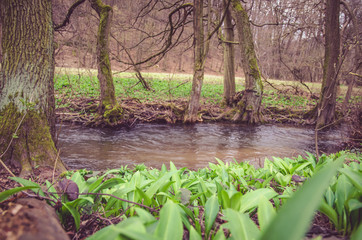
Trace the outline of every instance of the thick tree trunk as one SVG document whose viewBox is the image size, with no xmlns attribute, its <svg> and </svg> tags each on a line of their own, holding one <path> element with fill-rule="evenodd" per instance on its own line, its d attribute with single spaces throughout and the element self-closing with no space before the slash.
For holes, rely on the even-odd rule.
<svg viewBox="0 0 362 240">
<path fill-rule="evenodd" d="M 199 104 L 204 75 L 204 42 L 203 17 L 203 0 L 194 0 L 194 17 L 193 21 L 194 25 L 194 69 L 192 89 L 191 94 L 191 98 L 188 105 L 188 108 L 185 115 L 184 120 L 185 123 L 193 123 L 199 120 L 197 115 L 199 108 Z"/>
<path fill-rule="evenodd" d="M 338 85 L 337 80 L 339 60 L 340 38 L 339 22 L 340 2 L 339 0 L 327 0 L 326 4 L 325 21 L 325 54 L 323 72 L 323 80 L 322 84 L 320 100 L 318 104 L 317 121 L 317 128 L 331 123 L 335 120 L 335 111 L 336 103 L 337 87 Z"/>
<path fill-rule="evenodd" d="M 231 14 L 229 9 L 227 9 L 225 14 L 226 14 L 224 22 L 224 26 L 225 40 L 223 43 L 224 51 L 224 92 L 223 96 L 225 104 L 230 106 L 232 103 L 232 98 L 235 93 L 235 66 L 234 61 L 235 57 L 234 50 L 234 34 L 232 22 Z M 224 6 L 227 7 L 226 1 L 224 0 Z"/>
<path fill-rule="evenodd" d="M 253 38 L 247 13 L 241 4 L 239 0 L 232 0 L 232 6 L 235 14 L 236 24 L 238 32 L 241 54 L 243 70 L 245 75 L 245 91 L 241 99 L 237 105 L 237 111 L 233 118 L 234 121 L 239 121 L 253 124 L 254 123 L 258 123 L 262 121 L 261 108 L 261 103 L 263 91 L 263 87 L 261 79 L 261 74 L 258 65 L 254 47 Z"/>
<path fill-rule="evenodd" d="M 98 78 L 100 85 L 100 98 L 99 113 L 104 119 L 108 124 L 112 124 L 120 119 L 122 115 L 122 109 L 117 103 L 115 95 L 115 91 L 110 62 L 109 55 L 109 41 L 111 22 L 112 17 L 113 13 L 111 6 L 103 4 L 102 0 L 89 0 L 93 9 L 96 11 L 100 19 L 97 36 L 97 51 L 98 73 Z"/>
<path fill-rule="evenodd" d="M 55 105 L 53 76 L 54 78 L 54 58 L 52 10 L 51 1 L 45 0 L 23 1 L 0 0 L 2 20 L 2 49 L 3 55 L 0 76 L 0 153 L 4 160 L 9 160 L 14 164 L 22 167 L 22 175 L 31 172 L 33 167 L 40 166 L 48 166 L 53 167 L 57 157 L 57 152 L 52 138 L 55 134 L 55 118 L 54 111 Z M 58 159 L 57 169 L 65 170 L 63 163 Z"/>
</svg>

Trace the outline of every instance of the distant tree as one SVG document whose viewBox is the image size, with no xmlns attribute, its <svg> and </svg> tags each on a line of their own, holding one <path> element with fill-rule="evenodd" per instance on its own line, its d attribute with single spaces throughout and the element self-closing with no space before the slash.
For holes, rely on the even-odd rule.
<svg viewBox="0 0 362 240">
<path fill-rule="evenodd" d="M 48 0 L 20 0 L 16 1 L 10 0 L 0 0 L 2 29 L 2 58 L 0 76 L 0 155 L 2 159 L 22 168 L 22 175 L 28 174 L 36 167 L 54 167 L 57 157 L 57 151 L 53 139 L 55 135 L 55 114 L 54 85 L 53 81 L 54 73 L 54 55 L 52 9 L 52 2 Z M 59 158 L 55 167 L 61 171 L 67 169 Z"/>
<path fill-rule="evenodd" d="M 339 13 L 340 11 L 340 0 L 326 0 L 325 21 L 325 51 L 323 71 L 323 78 L 320 97 L 318 105 L 317 114 L 317 127 L 323 126 L 332 123 L 335 119 L 335 112 L 336 102 L 337 88 L 338 84 L 337 79 L 339 69 L 340 45 Z"/>
<path fill-rule="evenodd" d="M 109 46 L 110 29 L 113 11 L 111 6 L 103 4 L 102 0 L 89 0 L 93 9 L 96 11 L 99 17 L 99 23 L 97 37 L 97 54 L 98 74 L 98 78 L 100 85 L 100 103 L 98 109 L 99 114 L 101 115 L 103 120 L 104 120 L 109 124 L 116 122 L 120 119 L 122 113 L 122 109 L 117 103 L 115 95 L 115 91 L 110 61 L 109 54 L 110 53 Z"/>
<path fill-rule="evenodd" d="M 254 123 L 258 123 L 262 121 L 261 107 L 261 103 L 263 91 L 263 87 L 261 77 L 261 75 L 258 64 L 254 47 L 253 37 L 248 16 L 246 11 L 241 4 L 239 0 L 231 0 L 233 10 L 235 14 L 236 26 L 238 33 L 242 65 L 245 78 L 245 89 L 241 99 L 237 104 L 236 111 L 237 111 L 233 118 L 234 121 L 239 121 L 253 124 Z"/>
<path fill-rule="evenodd" d="M 226 8 L 223 31 L 224 33 L 223 45 L 224 55 L 223 53 L 224 61 L 224 80 L 223 78 L 224 87 L 223 100 L 226 105 L 232 105 L 232 98 L 235 93 L 235 66 L 234 37 L 234 33 L 231 13 L 226 0 L 223 0 L 224 7 Z"/>
<path fill-rule="evenodd" d="M 203 0 L 194 0 L 194 13 L 193 17 L 194 31 L 194 69 L 192 87 L 191 94 L 186 113 L 184 118 L 184 122 L 190 123 L 194 123 L 198 120 L 197 115 L 199 108 L 200 104 L 199 104 L 201 92 L 204 76 L 204 58 L 205 60 L 204 54 L 205 48 L 204 37 L 203 14 Z"/>
</svg>

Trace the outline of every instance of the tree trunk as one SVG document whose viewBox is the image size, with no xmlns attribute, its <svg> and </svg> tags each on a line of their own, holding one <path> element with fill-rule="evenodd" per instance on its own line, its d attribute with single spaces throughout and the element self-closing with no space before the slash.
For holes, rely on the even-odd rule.
<svg viewBox="0 0 362 240">
<path fill-rule="evenodd" d="M 336 94 L 337 96 L 337 80 L 339 60 L 340 38 L 339 24 L 340 0 L 326 0 L 325 25 L 325 54 L 323 72 L 323 79 L 322 83 L 320 100 L 318 104 L 317 121 L 317 128 L 331 123 L 335 120 Z"/>
<path fill-rule="evenodd" d="M 39 166 L 53 167 L 57 157 L 57 153 L 53 139 L 55 135 L 55 116 L 54 111 L 55 107 L 54 92 L 54 58 L 52 8 L 51 1 L 45 0 L 23 1 L 0 0 L 2 20 L 2 51 L 3 55 L 0 76 L 0 155 L 4 160 L 8 160 L 14 165 L 22 167 L 22 175 L 30 173 L 34 167 Z M 61 171 L 66 170 L 64 164 L 58 159 L 56 168 Z"/>
<path fill-rule="evenodd" d="M 113 11 L 111 6 L 103 4 L 102 0 L 89 0 L 92 8 L 96 11 L 100 19 L 99 24 L 97 36 L 97 52 L 98 74 L 98 78 L 100 85 L 100 104 L 98 110 L 99 114 L 103 117 L 106 123 L 111 124 L 115 123 L 121 118 L 122 114 L 122 109 L 117 103 L 115 95 L 115 91 L 110 61 L 109 56 L 109 41 L 111 22 Z"/>
<path fill-rule="evenodd" d="M 355 15 L 350 7 L 347 2 L 342 0 L 341 2 L 347 10 L 352 20 L 353 28 L 354 39 L 356 42 L 354 57 L 354 66 L 352 71 L 354 72 L 350 73 L 351 77 L 348 84 L 348 89 L 346 93 L 345 98 L 342 105 L 343 113 L 346 114 L 349 108 L 349 102 L 352 95 L 353 88 L 355 83 L 358 78 L 358 75 L 361 75 L 361 71 L 362 71 L 361 67 L 362 63 L 362 57 L 361 44 L 357 43 L 360 35 L 360 24 L 357 19 Z M 356 75 L 353 74 L 358 74 Z"/>
<path fill-rule="evenodd" d="M 234 58 L 235 60 L 234 53 L 234 34 L 231 15 L 229 9 L 227 9 L 225 14 L 226 14 L 224 22 L 225 41 L 223 42 L 224 52 L 224 92 L 223 96 L 225 104 L 229 106 L 232 104 L 232 98 L 235 93 L 235 69 Z M 226 1 L 224 0 L 224 6 L 227 7 Z"/>
<path fill-rule="evenodd" d="M 184 119 L 184 123 L 195 123 L 198 119 L 197 115 L 199 108 L 199 103 L 203 81 L 204 75 L 204 41 L 203 18 L 203 0 L 194 0 L 194 12 L 193 21 L 194 27 L 193 25 L 194 31 L 194 70 L 192 87 L 191 96 L 186 113 Z"/>
<path fill-rule="evenodd" d="M 261 79 L 261 74 L 258 65 L 254 47 L 253 38 L 250 25 L 249 20 L 247 13 L 238 0 L 233 0 L 231 1 L 235 16 L 238 33 L 242 61 L 242 65 L 245 77 L 245 90 L 243 95 L 241 99 L 237 105 L 237 111 L 233 118 L 234 121 L 239 121 L 253 124 L 258 123 L 262 121 L 261 108 L 261 103 L 263 91 L 263 87 Z"/>
</svg>

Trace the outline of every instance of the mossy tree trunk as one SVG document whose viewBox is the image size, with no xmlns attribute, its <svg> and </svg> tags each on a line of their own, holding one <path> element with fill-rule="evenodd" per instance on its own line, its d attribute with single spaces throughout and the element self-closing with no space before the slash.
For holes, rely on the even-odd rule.
<svg viewBox="0 0 362 240">
<path fill-rule="evenodd" d="M 194 0 L 193 22 L 194 36 L 194 70 L 192 87 L 190 100 L 189 101 L 187 110 L 185 114 L 184 121 L 186 123 L 194 123 L 199 120 L 197 116 L 200 104 L 199 104 L 201 92 L 204 76 L 204 50 L 205 46 L 204 41 L 203 13 L 203 0 Z"/>
<path fill-rule="evenodd" d="M 226 105 L 232 105 L 232 98 L 235 93 L 235 63 L 234 42 L 233 44 L 234 38 L 234 34 L 230 9 L 227 9 L 225 13 L 224 26 L 224 34 L 225 38 L 223 42 L 224 54 L 224 87 L 223 100 Z M 224 0 L 224 6 L 227 7 L 227 2 Z"/>
<path fill-rule="evenodd" d="M 22 174 L 28 174 L 37 166 L 53 167 L 57 157 L 57 153 L 53 139 L 55 135 L 55 118 L 54 111 L 55 107 L 54 92 L 54 58 L 52 8 L 51 1 L 45 0 L 20 0 L 16 1 L 10 0 L 2 0 L 0 3 L 2 19 L 2 59 L 0 75 L 0 155 L 3 155 L 2 159 L 22 168 Z M 64 164 L 58 159 L 57 170 L 65 170 Z"/>
<path fill-rule="evenodd" d="M 113 12 L 112 7 L 108 5 L 103 4 L 102 0 L 89 0 L 92 8 L 96 11 L 99 17 L 99 24 L 97 36 L 97 52 L 98 74 L 98 78 L 100 85 L 100 102 L 98 110 L 99 114 L 103 117 L 105 121 L 111 124 L 118 121 L 121 117 L 122 111 L 121 107 L 117 103 L 115 95 L 115 91 L 110 62 L 109 53 L 109 39 L 110 33 L 111 23 Z"/>
<path fill-rule="evenodd" d="M 258 123 L 262 121 L 261 108 L 261 103 L 263 91 L 263 86 L 255 52 L 252 33 L 247 13 L 241 4 L 239 0 L 231 0 L 232 6 L 235 16 L 237 30 L 238 32 L 239 44 L 241 52 L 241 57 L 243 69 L 245 76 L 245 90 L 241 100 L 237 104 L 237 111 L 233 118 L 234 121 L 239 121 L 253 124 L 254 123 Z"/>
<path fill-rule="evenodd" d="M 319 99 L 317 114 L 317 128 L 331 123 L 335 120 L 335 115 L 336 99 L 338 82 L 337 81 L 339 63 L 340 41 L 339 19 L 340 5 L 340 0 L 326 0 L 325 25 L 325 53 L 323 71 L 323 79 L 322 83 L 320 101 Z"/>
</svg>

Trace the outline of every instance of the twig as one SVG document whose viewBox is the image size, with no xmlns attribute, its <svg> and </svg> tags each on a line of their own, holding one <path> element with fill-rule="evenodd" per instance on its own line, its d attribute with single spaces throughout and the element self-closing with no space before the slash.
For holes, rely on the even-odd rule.
<svg viewBox="0 0 362 240">
<path fill-rule="evenodd" d="M 52 176 L 52 182 L 54 182 L 55 171 L 57 163 L 60 153 L 60 148 L 57 153 L 56 159 L 54 165 Z"/>
<path fill-rule="evenodd" d="M 16 177 L 12 172 L 5 164 L 0 157 L 0 162 L 3 166 L 9 173 L 11 175 L 14 177 Z"/>
</svg>

